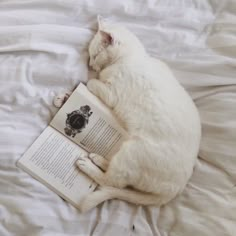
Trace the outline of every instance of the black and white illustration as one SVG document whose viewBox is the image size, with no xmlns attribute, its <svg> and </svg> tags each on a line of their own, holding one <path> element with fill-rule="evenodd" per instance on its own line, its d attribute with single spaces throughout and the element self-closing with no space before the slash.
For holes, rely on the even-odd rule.
<svg viewBox="0 0 236 236">
<path fill-rule="evenodd" d="M 82 105 L 79 110 L 75 110 L 70 113 L 67 113 L 67 118 L 65 122 L 66 126 L 64 129 L 64 131 L 67 136 L 71 136 L 73 138 L 75 137 L 77 133 L 81 133 L 84 128 L 85 130 L 86 125 L 89 123 L 89 119 L 90 117 L 93 113 L 89 105 Z"/>
</svg>

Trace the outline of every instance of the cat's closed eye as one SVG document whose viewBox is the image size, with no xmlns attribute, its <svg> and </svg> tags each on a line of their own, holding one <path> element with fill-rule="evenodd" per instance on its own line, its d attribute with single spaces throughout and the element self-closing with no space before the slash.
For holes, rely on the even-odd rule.
<svg viewBox="0 0 236 236">
<path fill-rule="evenodd" d="M 89 57 L 89 66 L 92 66 L 93 65 L 95 60 L 96 60 L 97 55 L 93 56 L 95 55 Z"/>
<path fill-rule="evenodd" d="M 90 61 L 94 61 L 96 59 L 97 55 L 90 55 L 89 59 Z"/>
</svg>

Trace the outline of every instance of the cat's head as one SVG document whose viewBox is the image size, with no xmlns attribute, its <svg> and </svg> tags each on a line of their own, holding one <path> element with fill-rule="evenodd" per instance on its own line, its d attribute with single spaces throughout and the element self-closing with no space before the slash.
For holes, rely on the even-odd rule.
<svg viewBox="0 0 236 236">
<path fill-rule="evenodd" d="M 132 55 L 136 54 L 145 53 L 145 49 L 144 48 L 136 36 L 128 30 L 123 27 L 105 22 L 101 17 L 98 17 L 98 30 L 94 37 L 90 43 L 89 48 L 89 65 L 93 70 L 98 71 L 113 63 L 121 58 Z"/>
</svg>

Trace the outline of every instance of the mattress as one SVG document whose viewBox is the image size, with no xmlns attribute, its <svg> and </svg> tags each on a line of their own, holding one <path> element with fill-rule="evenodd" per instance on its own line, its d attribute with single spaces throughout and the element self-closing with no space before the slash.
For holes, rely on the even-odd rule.
<svg viewBox="0 0 236 236">
<path fill-rule="evenodd" d="M 116 1 L 94 0 L 1 0 L 0 5 L 0 125 L 1 129 L 0 144 L 0 235 L 34 236 L 93 235 L 104 236 L 108 235 L 177 236 L 219 236 L 236 234 L 236 69 L 236 2 L 228 0 L 122 0 Z M 198 160 L 192 177 L 183 193 L 168 204 L 160 208 L 136 206 L 117 200 L 108 201 L 85 214 L 81 213 L 43 185 L 16 167 L 16 162 L 48 124 L 57 111 L 52 102 L 55 94 L 72 89 L 81 81 L 85 83 L 90 75 L 87 68 L 88 53 L 87 46 L 96 29 L 96 14 L 100 14 L 112 21 L 125 25 L 140 38 L 150 55 L 163 60 L 171 67 L 176 77 L 189 93 L 198 107 L 201 118 L 203 133 Z"/>
</svg>

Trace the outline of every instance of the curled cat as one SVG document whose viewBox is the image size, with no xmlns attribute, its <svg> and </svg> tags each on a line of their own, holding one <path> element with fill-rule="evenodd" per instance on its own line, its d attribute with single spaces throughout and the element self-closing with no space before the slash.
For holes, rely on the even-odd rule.
<svg viewBox="0 0 236 236">
<path fill-rule="evenodd" d="M 87 85 L 88 89 L 109 107 L 120 121 L 131 138 L 123 143 L 118 151 L 109 161 L 96 154 L 91 154 L 87 157 L 81 157 L 77 162 L 78 168 L 99 184 L 99 188 L 84 198 L 80 206 L 81 211 L 86 211 L 109 199 L 120 199 L 131 203 L 143 205 L 155 205 L 160 206 L 167 203 L 182 192 L 191 176 L 196 162 L 199 149 L 201 134 L 201 128 L 199 114 L 191 98 L 175 78 L 168 67 L 164 62 L 150 57 L 141 43 L 135 35 L 123 27 L 108 23 L 98 19 L 99 29 L 89 45 L 89 65 L 100 74 L 97 79 L 90 79 Z"/>
</svg>

